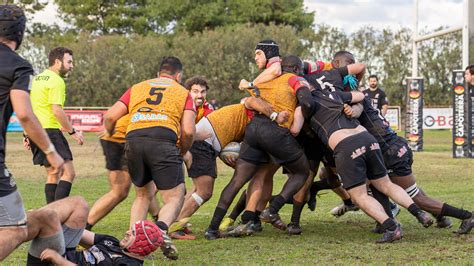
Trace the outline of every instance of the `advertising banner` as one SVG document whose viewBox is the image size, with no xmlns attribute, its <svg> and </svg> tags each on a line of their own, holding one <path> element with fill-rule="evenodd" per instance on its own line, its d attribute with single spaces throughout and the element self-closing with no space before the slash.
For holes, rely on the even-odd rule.
<svg viewBox="0 0 474 266">
<path fill-rule="evenodd" d="M 103 122 L 103 117 L 106 111 L 105 109 L 101 110 L 78 110 L 66 109 L 65 112 L 69 120 L 74 128 L 79 131 L 88 132 L 96 132 L 100 130 L 102 126 Z M 9 132 L 19 132 L 24 131 L 20 124 L 15 114 L 13 114 L 10 120 L 7 130 Z"/>
<path fill-rule="evenodd" d="M 390 127 L 395 131 L 400 131 L 401 129 L 400 109 L 400 106 L 389 106 L 385 115 L 385 119 L 390 123 Z"/>
<path fill-rule="evenodd" d="M 453 108 L 423 108 L 423 129 L 453 129 Z"/>
<path fill-rule="evenodd" d="M 65 110 L 67 116 L 73 127 L 77 130 L 87 132 L 96 132 L 100 130 L 102 126 L 103 122 L 103 117 L 106 111 L 107 110 Z"/>
<path fill-rule="evenodd" d="M 453 71 L 453 139 L 453 158 L 463 158 L 470 157 L 469 133 L 469 123 L 468 100 L 468 90 L 467 90 L 464 78 L 464 71 L 460 70 Z"/>
<path fill-rule="evenodd" d="M 406 117 L 405 122 L 405 137 L 408 141 L 409 145 L 413 151 L 423 151 L 423 90 L 424 90 L 422 78 L 407 78 L 407 89 L 406 87 L 407 95 Z"/>
</svg>

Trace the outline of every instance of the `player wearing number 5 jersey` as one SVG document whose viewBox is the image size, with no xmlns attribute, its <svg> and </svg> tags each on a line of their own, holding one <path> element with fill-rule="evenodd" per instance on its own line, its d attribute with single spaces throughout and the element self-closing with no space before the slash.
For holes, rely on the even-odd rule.
<svg viewBox="0 0 474 266">
<path fill-rule="evenodd" d="M 177 259 L 177 250 L 172 244 L 167 234 L 168 227 L 176 219 L 183 204 L 185 192 L 184 179 L 182 168 L 182 155 L 188 151 L 193 141 L 195 129 L 195 106 L 187 90 L 179 84 L 182 76 L 182 65 L 179 59 L 175 57 L 165 57 L 161 63 L 158 78 L 144 81 L 134 85 L 112 106 L 105 116 L 105 126 L 109 134 L 113 133 L 115 122 L 121 117 L 129 113 L 130 119 L 126 134 L 126 144 L 125 148 L 131 180 L 136 187 L 136 198 L 132 206 L 130 221 L 132 226 L 136 221 L 145 219 L 154 191 L 153 181 L 161 194 L 164 204 L 160 212 L 157 224 L 163 232 L 165 241 L 162 247 L 163 252 L 169 259 Z M 180 143 L 177 147 L 178 139 Z"/>
</svg>

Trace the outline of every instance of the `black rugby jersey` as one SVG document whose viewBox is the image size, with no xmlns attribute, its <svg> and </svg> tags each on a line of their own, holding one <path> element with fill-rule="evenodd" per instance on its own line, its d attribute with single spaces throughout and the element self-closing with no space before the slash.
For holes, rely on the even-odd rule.
<svg viewBox="0 0 474 266">
<path fill-rule="evenodd" d="M 79 265 L 79 266 L 86 265 L 111 266 L 116 265 L 129 265 L 134 266 L 143 265 L 143 261 L 126 255 L 120 247 L 120 243 L 118 239 L 112 236 L 107 235 L 95 234 L 94 241 L 94 245 L 86 250 L 80 251 L 73 250 L 66 252 L 66 258 L 70 261 L 75 263 Z"/>
<path fill-rule="evenodd" d="M 10 99 L 10 91 L 13 89 L 23 90 L 29 92 L 30 82 L 34 74 L 31 64 L 5 45 L 0 43 L 0 124 L 0 196 L 5 196 L 16 190 L 16 186 L 13 182 L 12 184 L 10 176 L 5 169 L 5 159 L 6 135 L 7 127 L 11 116 L 13 112 L 13 108 Z"/>
<path fill-rule="evenodd" d="M 348 73 L 348 69 L 347 67 L 348 66 L 334 69 L 328 71 L 324 71 L 303 76 L 314 88 L 319 88 L 322 90 L 329 90 L 333 92 L 336 91 L 344 91 L 343 79 Z"/>
<path fill-rule="evenodd" d="M 311 92 L 313 99 L 313 104 L 315 105 L 314 112 L 310 119 L 310 125 L 313 130 L 325 145 L 328 145 L 328 142 L 331 135 L 338 130 L 356 128 L 359 124 L 358 120 L 346 117 L 343 111 L 345 103 L 349 104 L 352 100 L 352 96 L 350 92 L 341 92 L 343 91 L 332 92 L 327 90 L 323 92 L 321 89 L 317 89 Z"/>
<path fill-rule="evenodd" d="M 382 151 L 383 152 L 389 148 L 389 143 L 393 140 L 397 138 L 397 134 L 392 130 L 388 121 L 381 115 L 380 111 L 374 108 L 371 103 L 369 98 L 365 97 L 361 103 L 363 107 L 363 111 L 358 119 L 361 125 L 365 127 L 368 131 L 371 134 L 375 137 L 379 144 Z"/>
</svg>

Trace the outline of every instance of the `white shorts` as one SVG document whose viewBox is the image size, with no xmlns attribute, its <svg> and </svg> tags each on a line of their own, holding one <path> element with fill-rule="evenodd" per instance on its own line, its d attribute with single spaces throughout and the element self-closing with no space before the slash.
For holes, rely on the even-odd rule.
<svg viewBox="0 0 474 266">
<path fill-rule="evenodd" d="M 204 116 L 196 125 L 196 133 L 197 139 L 195 140 L 203 140 L 205 141 L 212 146 L 217 153 L 220 153 L 221 149 L 221 147 L 220 143 L 212 126 L 208 119 Z M 208 138 L 199 139 L 199 136 L 205 136 Z"/>
</svg>

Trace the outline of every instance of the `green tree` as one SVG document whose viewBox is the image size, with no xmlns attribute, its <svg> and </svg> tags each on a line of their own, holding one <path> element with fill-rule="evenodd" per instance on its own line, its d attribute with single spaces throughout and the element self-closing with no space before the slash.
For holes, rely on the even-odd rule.
<svg viewBox="0 0 474 266">
<path fill-rule="evenodd" d="M 175 31 L 199 32 L 222 26 L 241 24 L 263 24 L 290 25 L 299 30 L 311 27 L 315 13 L 306 11 L 303 5 L 303 0 L 263 0 L 259 1 L 243 0 L 235 0 L 231 1 L 223 0 L 177 0 L 173 1 L 163 0 L 54 0 L 58 5 L 62 18 L 67 22 L 75 26 L 77 30 L 93 32 L 100 35 L 113 33 L 122 34 L 138 33 L 143 35 L 151 32 L 160 33 Z"/>
<path fill-rule="evenodd" d="M 74 26 L 80 31 L 93 32 L 100 35 L 111 34 L 124 34 L 129 33 L 146 34 L 149 32 L 159 32 L 168 23 L 159 16 L 153 16 L 149 11 L 149 6 L 151 2 L 157 2 L 150 0 L 54 0 L 58 6 L 60 14 L 64 21 Z"/>
</svg>

